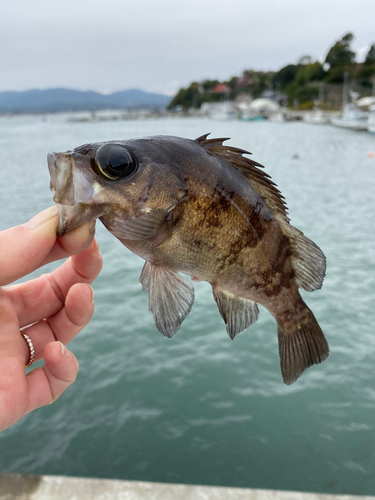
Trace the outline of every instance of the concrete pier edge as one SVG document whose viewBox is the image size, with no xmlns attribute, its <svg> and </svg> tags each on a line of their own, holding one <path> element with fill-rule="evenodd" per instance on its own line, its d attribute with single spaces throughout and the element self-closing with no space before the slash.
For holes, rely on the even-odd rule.
<svg viewBox="0 0 375 500">
<path fill-rule="evenodd" d="M 375 500 L 375 496 L 365 496 L 337 495 L 271 490 L 192 485 L 158 483 L 135 481 L 43 475 L 35 475 L 8 473 L 0 473 L 0 500 L 120 500 Z"/>
</svg>

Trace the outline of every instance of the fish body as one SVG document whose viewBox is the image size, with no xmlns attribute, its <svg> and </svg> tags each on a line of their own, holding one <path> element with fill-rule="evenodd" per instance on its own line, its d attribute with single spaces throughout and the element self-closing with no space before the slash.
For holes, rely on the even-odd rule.
<svg viewBox="0 0 375 500">
<path fill-rule="evenodd" d="M 313 314 L 301 298 L 298 288 L 312 291 L 320 288 L 324 279 L 326 263 L 323 252 L 301 232 L 290 224 L 283 197 L 259 164 L 242 155 L 248 152 L 222 144 L 226 139 L 209 139 L 206 135 L 194 140 L 165 136 L 85 145 L 64 153 L 53 153 L 48 156 L 52 190 L 59 209 L 58 234 L 63 234 L 86 222 L 97 218 L 128 248 L 146 261 L 140 279 L 143 289 L 149 292 L 149 307 L 153 314 L 156 326 L 166 337 L 172 337 L 190 311 L 194 300 L 193 285 L 177 273 L 181 272 L 190 275 L 194 281 L 208 281 L 230 337 L 234 337 L 258 319 L 258 302 L 268 309 L 277 321 L 282 375 L 285 383 L 289 384 L 295 381 L 307 367 L 322 361 L 329 355 L 328 344 Z"/>
</svg>

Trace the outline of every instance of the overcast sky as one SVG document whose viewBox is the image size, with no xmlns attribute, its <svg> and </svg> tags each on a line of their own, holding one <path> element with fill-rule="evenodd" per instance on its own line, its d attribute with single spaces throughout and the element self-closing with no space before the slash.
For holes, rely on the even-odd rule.
<svg viewBox="0 0 375 500">
<path fill-rule="evenodd" d="M 105 93 L 132 88 L 171 95 L 194 80 L 213 79 L 227 79 L 231 76 L 240 75 L 244 69 L 277 70 L 288 63 L 296 63 L 301 56 L 310 55 L 315 59 L 323 59 L 334 42 L 351 30 L 355 36 L 353 47 L 362 59 L 371 44 L 375 42 L 375 0 L 123 0 L 2 0 L 0 27 L 0 91 L 60 87 L 97 91 Z"/>
</svg>

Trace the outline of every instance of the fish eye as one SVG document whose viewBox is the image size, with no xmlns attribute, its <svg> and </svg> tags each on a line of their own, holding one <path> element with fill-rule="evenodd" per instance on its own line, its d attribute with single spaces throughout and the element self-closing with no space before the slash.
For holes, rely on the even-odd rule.
<svg viewBox="0 0 375 500">
<path fill-rule="evenodd" d="M 137 170 L 138 164 L 135 157 L 125 148 L 123 146 L 114 144 L 107 144 L 100 147 L 95 156 L 95 163 L 93 166 L 95 171 L 100 177 L 111 180 L 118 180 L 129 176 Z"/>
</svg>

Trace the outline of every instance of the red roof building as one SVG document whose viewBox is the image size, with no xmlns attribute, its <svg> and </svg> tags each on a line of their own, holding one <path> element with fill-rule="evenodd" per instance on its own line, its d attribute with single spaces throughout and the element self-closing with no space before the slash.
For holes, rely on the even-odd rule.
<svg viewBox="0 0 375 500">
<path fill-rule="evenodd" d="M 230 88 L 226 85 L 224 84 L 218 84 L 213 88 L 212 92 L 216 94 L 221 93 L 228 93 L 230 92 Z"/>
</svg>

